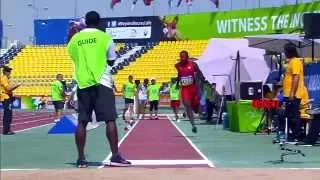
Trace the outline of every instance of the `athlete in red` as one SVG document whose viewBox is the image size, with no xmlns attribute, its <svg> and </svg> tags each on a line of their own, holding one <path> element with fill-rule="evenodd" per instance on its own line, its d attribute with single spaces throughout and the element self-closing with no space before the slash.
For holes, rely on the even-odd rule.
<svg viewBox="0 0 320 180">
<path fill-rule="evenodd" d="M 197 129 L 195 125 L 193 113 L 193 111 L 198 114 L 200 102 L 199 91 L 199 85 L 196 83 L 203 82 L 204 82 L 204 77 L 197 64 L 189 59 L 188 53 L 187 51 L 183 51 L 181 52 L 180 53 L 180 62 L 175 65 L 176 68 L 178 72 L 178 85 L 180 85 L 181 93 L 181 98 L 185 108 L 186 113 L 189 119 L 192 126 L 192 132 L 197 133 Z"/>
</svg>

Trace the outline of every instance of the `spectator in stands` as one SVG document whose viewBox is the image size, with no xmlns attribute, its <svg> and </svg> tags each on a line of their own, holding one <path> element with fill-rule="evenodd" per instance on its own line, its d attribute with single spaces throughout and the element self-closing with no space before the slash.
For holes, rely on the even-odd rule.
<svg viewBox="0 0 320 180">
<path fill-rule="evenodd" d="M 128 82 L 125 83 L 122 88 L 123 96 L 125 102 L 125 106 L 124 108 L 122 117 L 126 124 L 126 130 L 130 129 L 130 128 L 133 124 L 134 123 L 133 119 L 134 107 L 134 102 L 136 91 L 136 86 L 134 82 L 133 81 L 133 77 L 134 76 L 130 75 L 128 77 Z M 129 109 L 129 120 L 126 120 L 125 115 L 125 114 Z"/>
<path fill-rule="evenodd" d="M 40 101 L 38 105 L 38 111 L 42 109 L 45 109 L 46 108 L 47 100 L 45 96 L 43 96 L 45 95 L 41 96 Z"/>
<path fill-rule="evenodd" d="M 160 85 L 156 84 L 156 80 L 155 78 L 151 78 L 151 85 L 148 86 L 148 96 L 150 107 L 150 118 L 158 120 L 158 108 L 160 97 Z M 155 114 L 155 116 L 152 115 Z"/>
<path fill-rule="evenodd" d="M 286 110 L 286 116 L 288 120 L 289 127 L 293 133 L 291 137 L 290 135 L 290 140 L 298 141 L 301 140 L 301 126 L 299 109 L 303 92 L 304 84 L 304 77 L 303 64 L 300 58 L 296 48 L 294 44 L 289 43 L 284 46 L 284 52 L 287 58 L 287 62 L 288 66 L 284 76 L 283 83 L 283 93 L 285 98 Z M 282 132 L 284 129 L 284 127 L 280 127 Z"/>
<path fill-rule="evenodd" d="M 11 85 L 9 80 L 12 69 L 6 66 L 5 66 L 3 68 L 3 76 L 0 77 L 0 102 L 2 103 L 4 111 L 3 116 L 3 134 L 6 135 L 11 135 L 15 134 L 12 130 L 11 132 L 12 113 L 13 92 L 13 91 L 23 84 L 20 83 L 16 85 Z"/>
<path fill-rule="evenodd" d="M 131 163 L 123 158 L 118 151 L 118 135 L 117 126 L 115 121 L 117 117 L 113 87 L 114 85 L 110 71 L 108 60 L 113 62 L 109 64 L 114 64 L 114 62 L 117 58 L 115 51 L 115 45 L 112 38 L 109 34 L 99 30 L 99 25 L 101 21 L 100 16 L 97 12 L 91 11 L 86 14 L 85 22 L 88 27 L 73 36 L 68 44 L 68 50 L 74 65 L 76 81 L 78 86 L 77 93 L 79 108 L 78 124 L 75 137 L 78 153 L 77 167 L 82 168 L 88 167 L 84 152 L 87 132 L 86 129 L 88 123 L 92 121 L 92 113 L 95 112 L 97 122 L 102 122 L 103 120 L 106 124 L 106 135 L 109 141 L 111 151 L 112 155 L 108 165 L 115 166 L 129 166 Z"/>
<path fill-rule="evenodd" d="M 55 122 L 57 122 L 60 120 L 65 103 L 65 93 L 63 84 L 61 81 L 63 80 L 63 76 L 62 74 L 58 74 L 56 75 L 56 79 L 51 85 L 51 96 L 52 104 L 54 105 L 55 111 L 55 118 L 56 118 Z"/>
<path fill-rule="evenodd" d="M 139 85 L 138 88 L 138 107 L 137 118 L 139 119 L 144 119 L 146 106 L 148 101 L 148 87 L 149 81 L 148 79 L 144 79 L 143 84 Z M 142 114 L 142 117 L 140 118 L 140 114 Z"/>
<path fill-rule="evenodd" d="M 178 22 L 179 18 L 178 16 L 175 16 L 173 20 L 171 21 L 167 20 L 165 16 L 164 15 L 163 19 L 160 19 L 162 23 L 164 36 L 166 41 L 167 40 L 174 41 L 179 40 L 181 39 L 177 27 Z"/>
</svg>

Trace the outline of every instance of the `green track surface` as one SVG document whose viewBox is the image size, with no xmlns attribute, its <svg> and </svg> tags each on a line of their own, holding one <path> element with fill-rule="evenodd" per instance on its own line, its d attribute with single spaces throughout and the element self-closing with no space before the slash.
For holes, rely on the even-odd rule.
<svg viewBox="0 0 320 180">
<path fill-rule="evenodd" d="M 13 136 L 1 136 L 1 169 L 40 168 L 71 168 L 75 166 L 71 163 L 75 163 L 77 157 L 76 148 L 74 141 L 74 137 L 72 134 L 68 135 L 49 135 L 47 133 L 52 126 L 48 126 L 18 133 Z M 110 150 L 108 143 L 105 136 L 105 125 L 101 125 L 101 126 L 88 132 L 86 150 L 87 160 L 91 162 L 91 167 L 99 166 L 101 161 L 109 154 Z M 122 125 L 119 120 L 119 139 L 123 136 L 124 133 Z"/>
<path fill-rule="evenodd" d="M 235 133 L 221 129 L 216 129 L 216 126 L 206 124 L 201 121 L 197 121 L 198 125 L 198 134 L 192 134 L 190 125 L 188 121 L 180 121 L 177 125 L 186 135 L 218 168 L 268 168 L 320 168 L 320 147 L 297 147 L 307 155 L 306 157 L 296 156 L 292 156 L 286 157 L 284 163 L 279 163 L 280 153 L 279 146 L 271 144 L 273 135 L 259 135 Z M 47 132 L 53 125 L 42 127 L 18 133 L 13 136 L 1 136 L 1 169 L 39 168 L 43 169 L 58 168 L 74 168 L 73 164 L 77 157 L 75 144 L 73 135 L 48 135 Z M 98 128 L 88 132 L 86 151 L 88 161 L 92 162 L 91 168 L 96 168 L 100 163 L 109 153 L 109 146 L 106 140 L 105 133 L 105 124 Z M 119 135 L 119 139 L 124 136 L 123 123 L 120 119 L 118 122 Z M 297 148 L 292 145 L 290 147 Z"/>
<path fill-rule="evenodd" d="M 183 122 L 176 123 L 179 127 L 200 150 L 203 153 L 214 163 L 216 167 L 227 168 L 320 168 L 320 147 L 298 147 L 294 145 L 288 145 L 288 147 L 302 150 L 306 155 L 306 157 L 292 155 L 285 157 L 285 161 L 283 163 L 279 163 L 281 151 L 279 145 L 273 145 L 272 142 L 274 135 L 255 135 L 252 133 L 236 133 L 225 130 L 223 130 L 221 126 L 217 129 L 215 125 L 209 125 L 198 120 L 198 134 L 194 135 L 191 131 L 191 127 L 189 121 L 181 121 Z"/>
</svg>

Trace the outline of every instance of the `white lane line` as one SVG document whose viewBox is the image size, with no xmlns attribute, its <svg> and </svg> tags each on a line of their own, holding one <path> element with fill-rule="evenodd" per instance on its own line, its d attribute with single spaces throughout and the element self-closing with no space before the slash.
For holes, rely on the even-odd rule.
<svg viewBox="0 0 320 180">
<path fill-rule="evenodd" d="M 119 142 L 118 145 L 119 148 L 120 146 L 129 135 L 140 121 L 138 120 L 129 130 L 122 138 Z M 111 151 L 106 158 L 102 161 L 102 164 L 108 164 L 112 155 Z M 104 165 L 102 165 L 97 168 L 100 169 L 104 167 Z"/>
<path fill-rule="evenodd" d="M 0 169 L 0 171 L 5 171 L 3 172 L 8 171 L 36 171 L 41 169 Z"/>
<path fill-rule="evenodd" d="M 27 128 L 22 130 L 14 131 L 15 132 L 22 132 L 34 129 L 43 127 L 48 126 L 56 123 L 49 123 L 47 124 L 42 125 L 29 128 Z"/>
<path fill-rule="evenodd" d="M 155 165 L 153 166 L 162 165 L 207 165 L 207 161 L 205 160 L 129 160 L 132 164 L 133 165 Z"/>
<path fill-rule="evenodd" d="M 208 166 L 213 168 L 214 167 L 215 167 L 213 163 L 197 148 L 192 142 L 184 133 L 170 118 L 169 115 L 167 118 L 169 119 L 169 123 L 170 121 L 171 123 L 179 132 L 188 142 L 195 150 L 203 159 L 207 161 Z"/>
</svg>

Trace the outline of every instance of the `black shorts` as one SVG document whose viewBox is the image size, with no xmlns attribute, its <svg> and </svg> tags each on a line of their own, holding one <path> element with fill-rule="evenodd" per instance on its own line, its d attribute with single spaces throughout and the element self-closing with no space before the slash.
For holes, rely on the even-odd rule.
<svg viewBox="0 0 320 180">
<path fill-rule="evenodd" d="M 125 98 L 125 104 L 134 104 L 134 99 Z"/>
<path fill-rule="evenodd" d="M 96 121 L 99 122 L 103 121 L 107 122 L 108 121 L 112 121 L 116 120 L 117 116 L 115 102 L 115 97 L 114 93 L 112 89 L 104 86 L 102 85 L 95 85 L 97 86 L 93 86 L 83 89 L 79 89 L 77 90 L 79 114 L 78 118 L 79 122 L 91 122 L 92 120 L 92 115 L 93 111 L 95 111 L 96 117 Z"/>
<path fill-rule="evenodd" d="M 152 110 L 158 111 L 158 104 L 159 104 L 158 100 L 154 100 L 156 101 L 150 101 L 150 111 L 154 111 Z"/>
<path fill-rule="evenodd" d="M 56 111 L 61 110 L 65 109 L 64 108 L 64 104 L 65 105 L 64 101 L 52 101 L 52 105 L 53 104 Z"/>
</svg>

